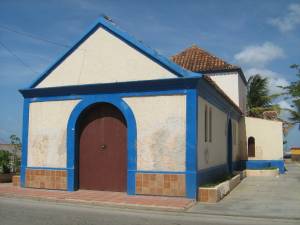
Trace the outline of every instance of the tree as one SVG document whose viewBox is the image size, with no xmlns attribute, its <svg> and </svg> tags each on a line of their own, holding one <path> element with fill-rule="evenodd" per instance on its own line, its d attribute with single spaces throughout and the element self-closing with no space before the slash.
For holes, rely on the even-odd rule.
<svg viewBox="0 0 300 225">
<path fill-rule="evenodd" d="M 10 171 L 10 158 L 11 154 L 8 151 L 0 150 L 0 172 L 3 173 L 9 173 Z"/>
<path fill-rule="evenodd" d="M 291 83 L 289 86 L 283 87 L 287 92 L 288 95 L 291 96 L 293 104 L 290 106 L 295 109 L 293 110 L 289 110 L 291 115 L 290 120 L 294 123 L 300 123 L 300 69 L 300 65 L 296 64 L 294 64 L 289 67 L 296 70 L 296 75 L 299 79 L 299 80 L 292 82 Z"/>
<path fill-rule="evenodd" d="M 277 97 L 279 96 L 277 95 L 269 95 L 268 84 L 268 78 L 264 78 L 260 75 L 259 74 L 251 76 L 248 80 L 247 93 L 247 98 L 248 116 L 250 116 L 262 118 L 263 116 L 263 112 L 268 111 L 275 111 L 280 112 L 280 109 L 278 105 L 272 104 L 272 100 Z"/>
<path fill-rule="evenodd" d="M 18 158 L 17 153 L 21 151 L 21 142 L 19 137 L 13 134 L 13 135 L 10 136 L 11 145 L 13 145 L 12 163 L 12 170 L 13 172 L 17 172 L 18 169 L 20 165 L 20 162 Z"/>
</svg>

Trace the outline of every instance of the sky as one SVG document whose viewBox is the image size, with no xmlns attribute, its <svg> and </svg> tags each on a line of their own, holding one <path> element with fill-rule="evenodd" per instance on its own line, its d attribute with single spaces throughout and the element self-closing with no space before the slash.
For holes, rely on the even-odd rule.
<svg viewBox="0 0 300 225">
<path fill-rule="evenodd" d="M 292 64 L 300 64 L 300 0 L 223 0 L 197 1 L 187 0 L 183 1 L 169 0 L 162 1 L 138 0 L 125 1 L 79 0 L 50 0 L 46 1 L 34 0 L 0 0 L 0 102 L 1 106 L 0 115 L 0 142 L 8 142 L 11 134 L 21 136 L 22 122 L 22 109 L 23 99 L 18 90 L 26 88 L 50 65 L 75 42 L 98 17 L 104 14 L 110 17 L 117 25 L 166 57 L 173 55 L 194 44 L 233 64 L 241 66 L 247 77 L 258 73 L 269 78 L 269 86 L 271 93 L 277 93 L 281 90 L 276 86 L 283 86 L 287 85 L 296 78 L 294 71 L 288 67 Z M 282 98 L 277 101 L 281 106 L 286 108 L 290 107 L 288 101 Z"/>
</svg>

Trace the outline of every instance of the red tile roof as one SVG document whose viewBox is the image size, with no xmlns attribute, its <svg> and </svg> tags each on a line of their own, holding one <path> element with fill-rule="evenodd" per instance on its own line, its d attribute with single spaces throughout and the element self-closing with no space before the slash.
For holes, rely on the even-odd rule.
<svg viewBox="0 0 300 225">
<path fill-rule="evenodd" d="M 204 72 L 225 70 L 239 69 L 239 67 L 232 65 L 217 57 L 211 54 L 195 45 L 192 46 L 177 54 L 171 57 L 171 60 L 175 62 L 177 64 L 188 70 L 195 72 Z"/>
</svg>

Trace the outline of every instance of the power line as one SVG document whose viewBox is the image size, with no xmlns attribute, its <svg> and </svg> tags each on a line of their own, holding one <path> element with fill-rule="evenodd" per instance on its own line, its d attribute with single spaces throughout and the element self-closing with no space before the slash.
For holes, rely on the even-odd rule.
<svg viewBox="0 0 300 225">
<path fill-rule="evenodd" d="M 0 25 L 0 29 L 1 29 L 11 32 L 24 36 L 37 40 L 49 43 L 55 45 L 66 48 L 70 48 L 70 46 L 56 42 L 40 37 L 37 36 L 29 33 L 16 30 L 13 29 L 2 25 Z"/>
<path fill-rule="evenodd" d="M 24 66 L 28 68 L 31 72 L 36 73 L 38 72 L 35 71 L 26 63 L 19 57 L 10 49 L 6 46 L 0 41 L 0 45 L 8 52 L 13 56 Z"/>
</svg>

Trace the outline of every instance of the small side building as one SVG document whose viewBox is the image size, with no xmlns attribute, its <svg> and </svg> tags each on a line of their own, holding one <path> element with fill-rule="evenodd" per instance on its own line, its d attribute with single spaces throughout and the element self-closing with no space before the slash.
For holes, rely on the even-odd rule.
<svg viewBox="0 0 300 225">
<path fill-rule="evenodd" d="M 241 163 L 243 168 L 254 169 L 264 169 L 272 167 L 279 169 L 280 173 L 284 173 L 283 146 L 283 139 L 282 122 L 275 120 L 268 120 L 259 118 L 245 117 L 240 121 L 240 140 L 243 144 L 241 145 L 242 159 Z"/>
</svg>

